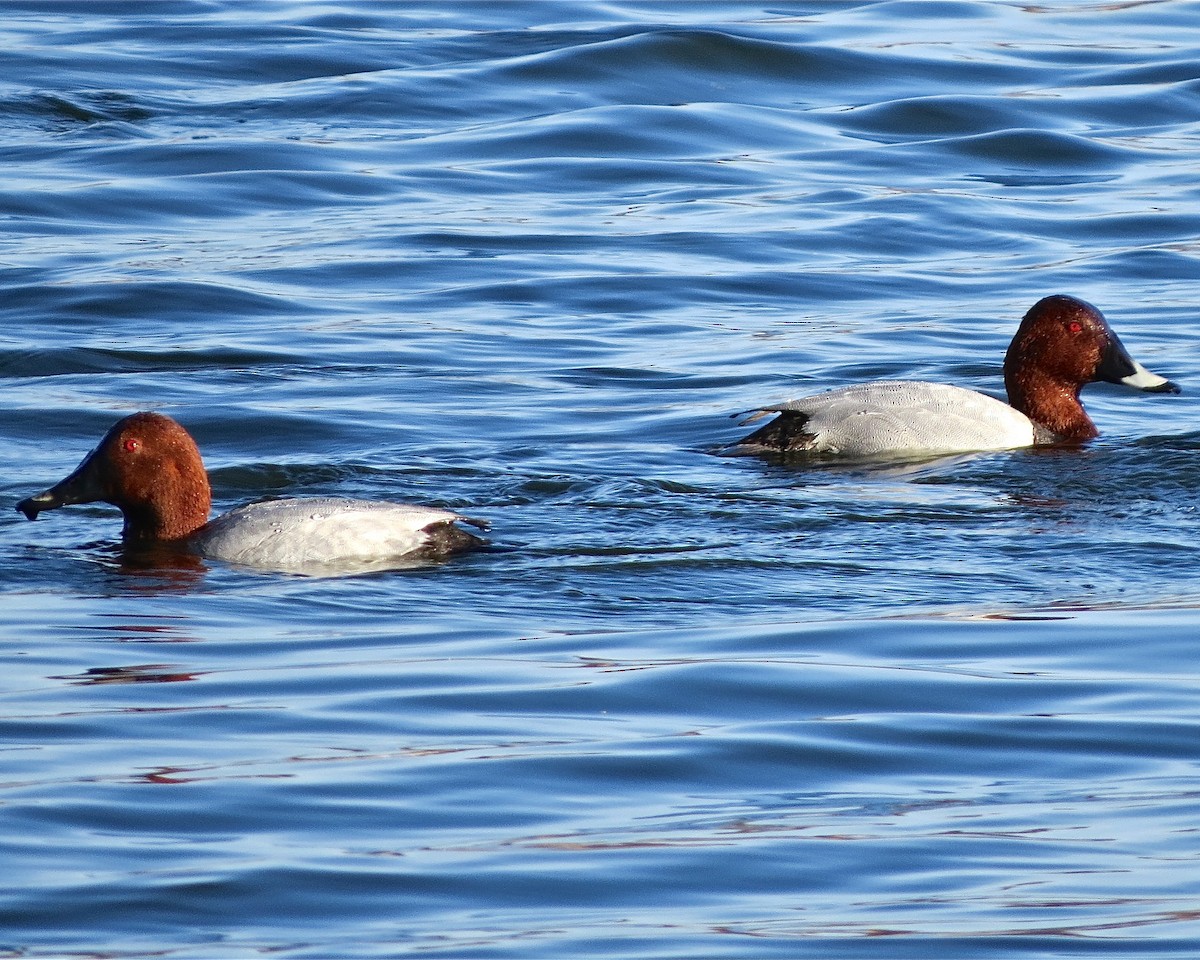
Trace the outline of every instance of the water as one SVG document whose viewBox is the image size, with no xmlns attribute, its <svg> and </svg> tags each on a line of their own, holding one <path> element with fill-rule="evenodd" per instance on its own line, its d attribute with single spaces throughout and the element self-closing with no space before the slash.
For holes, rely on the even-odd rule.
<svg viewBox="0 0 1200 960">
<path fill-rule="evenodd" d="M 8 3 L 0 116 L 3 125 L 0 500 L 10 505 L 65 475 L 120 414 L 153 407 L 184 421 L 207 456 L 217 508 L 279 494 L 387 497 L 455 508 L 491 521 L 494 549 L 430 569 L 333 579 L 122 567 L 115 511 L 100 505 L 0 523 L 0 644 L 4 666 L 0 753 L 0 955 L 28 957 L 1078 957 L 1189 957 L 1200 953 L 1197 479 L 1197 298 L 1200 3 L 820 3 L 89 3 Z M 1104 436 L 1084 450 L 1012 452 L 904 465 L 805 469 L 715 453 L 744 432 L 731 413 L 870 377 L 924 377 L 998 392 L 1000 359 L 1023 311 L 1050 292 L 1070 292 L 1099 304 L 1136 358 L 1185 387 L 1178 398 L 1089 386 L 1084 398 Z"/>
</svg>

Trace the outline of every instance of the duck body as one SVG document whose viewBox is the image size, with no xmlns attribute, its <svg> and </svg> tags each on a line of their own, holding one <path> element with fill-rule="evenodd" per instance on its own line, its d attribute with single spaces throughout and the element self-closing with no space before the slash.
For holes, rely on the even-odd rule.
<svg viewBox="0 0 1200 960">
<path fill-rule="evenodd" d="M 773 413 L 779 416 L 739 444 L 782 452 L 873 457 L 908 451 L 948 453 L 1022 448 L 1039 442 L 1038 428 L 1027 416 L 996 398 L 961 387 L 930 382 L 889 380 L 851 386 L 770 407 L 756 413 L 749 422 Z"/>
<path fill-rule="evenodd" d="M 484 524 L 445 510 L 390 502 L 334 498 L 290 498 L 247 503 L 208 522 L 186 540 L 190 548 L 204 557 L 241 565 L 284 571 L 301 571 L 330 565 L 371 566 L 390 560 L 420 562 L 440 559 L 484 544 L 481 538 L 462 529 L 457 523 Z"/>
<path fill-rule="evenodd" d="M 295 498 L 252 502 L 209 521 L 211 490 L 198 448 L 186 430 L 171 418 L 155 413 L 138 413 L 120 420 L 70 475 L 44 492 L 19 502 L 16 508 L 32 521 L 42 512 L 69 505 L 101 501 L 118 506 L 124 518 L 123 539 L 128 547 L 168 546 L 209 558 L 261 569 L 285 572 L 330 572 L 410 566 L 479 547 L 487 542 L 457 524 L 486 528 L 486 524 L 445 510 L 390 502 L 332 498 Z"/>
<path fill-rule="evenodd" d="M 745 422 L 752 422 L 773 413 L 779 416 L 740 441 L 733 450 L 740 453 L 825 454 L 855 457 L 949 454 L 1088 441 L 1099 434 L 1078 397 L 1084 384 L 1099 381 L 1121 383 L 1148 392 L 1179 393 L 1178 385 L 1149 371 L 1132 358 L 1097 308 L 1075 297 L 1056 295 L 1039 300 L 1025 316 L 1005 356 L 1004 375 L 1009 403 L 957 386 L 919 381 L 878 381 L 846 387 L 760 409 Z"/>
</svg>

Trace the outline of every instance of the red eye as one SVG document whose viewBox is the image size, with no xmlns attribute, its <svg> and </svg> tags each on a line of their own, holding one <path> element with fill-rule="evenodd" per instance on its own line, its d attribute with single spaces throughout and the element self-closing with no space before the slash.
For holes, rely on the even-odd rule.
<svg viewBox="0 0 1200 960">
<path fill-rule="evenodd" d="M 124 440 L 123 446 L 126 451 L 132 453 L 140 449 L 141 445 L 140 439 L 132 438 L 128 438 Z"/>
</svg>

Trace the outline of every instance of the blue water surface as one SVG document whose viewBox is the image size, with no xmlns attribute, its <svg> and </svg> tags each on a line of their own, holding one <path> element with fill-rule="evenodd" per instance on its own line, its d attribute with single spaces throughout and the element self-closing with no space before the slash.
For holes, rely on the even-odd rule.
<svg viewBox="0 0 1200 960">
<path fill-rule="evenodd" d="M 1200 2 L 812 2 L 262 2 L 15 0 L 0 23 L 3 180 L 0 184 L 0 504 L 0 690 L 0 957 L 939 958 L 1200 956 L 1200 656 L 1198 275 L 1200 252 Z M 27 523 L 11 506 L 64 476 L 122 414 L 155 408 L 184 422 L 205 452 L 217 509 L 281 494 L 388 498 L 452 508 L 491 522 L 491 549 L 427 568 L 351 577 L 283 577 L 214 563 L 184 570 L 125 564 L 112 507 L 78 506 Z M 1002 355 L 1022 314 L 1039 297 L 1061 291 L 1097 303 L 1141 363 L 1185 387 L 1177 398 L 1091 385 L 1083 397 L 1103 436 L 1091 445 L 901 463 L 815 467 L 721 454 L 744 431 L 733 413 L 875 376 L 936 379 L 1000 394 Z"/>
</svg>

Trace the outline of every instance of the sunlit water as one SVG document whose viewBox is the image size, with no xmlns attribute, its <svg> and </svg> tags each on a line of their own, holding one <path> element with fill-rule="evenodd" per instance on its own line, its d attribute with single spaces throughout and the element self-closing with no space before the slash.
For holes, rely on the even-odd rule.
<svg viewBox="0 0 1200 960">
<path fill-rule="evenodd" d="M 0 628 L 5 698 L 0 746 L 1 957 L 1177 957 L 1200 956 L 1200 795 L 1197 274 L 1200 233 L 1200 5 L 1192 3 L 417 3 L 88 3 L 8 3 L 3 22 L 0 351 L 5 414 L 1 421 Z M 431 568 L 327 580 L 268 575 L 217 565 L 192 571 L 126 568 L 111 507 L 73 507 L 28 524 L 10 506 L 66 474 L 118 416 L 150 407 L 177 417 L 205 451 L 218 510 L 267 495 L 386 497 L 458 509 L 491 522 L 492 549 Z M 871 377 L 922 377 L 1000 392 L 1000 359 L 1023 311 L 1054 291 L 1096 302 L 1140 361 L 1185 387 L 1178 398 L 1089 386 L 1084 398 L 1104 437 L 1083 450 L 1024 451 L 881 467 L 801 467 L 718 455 L 744 432 L 732 413 Z"/>
</svg>

